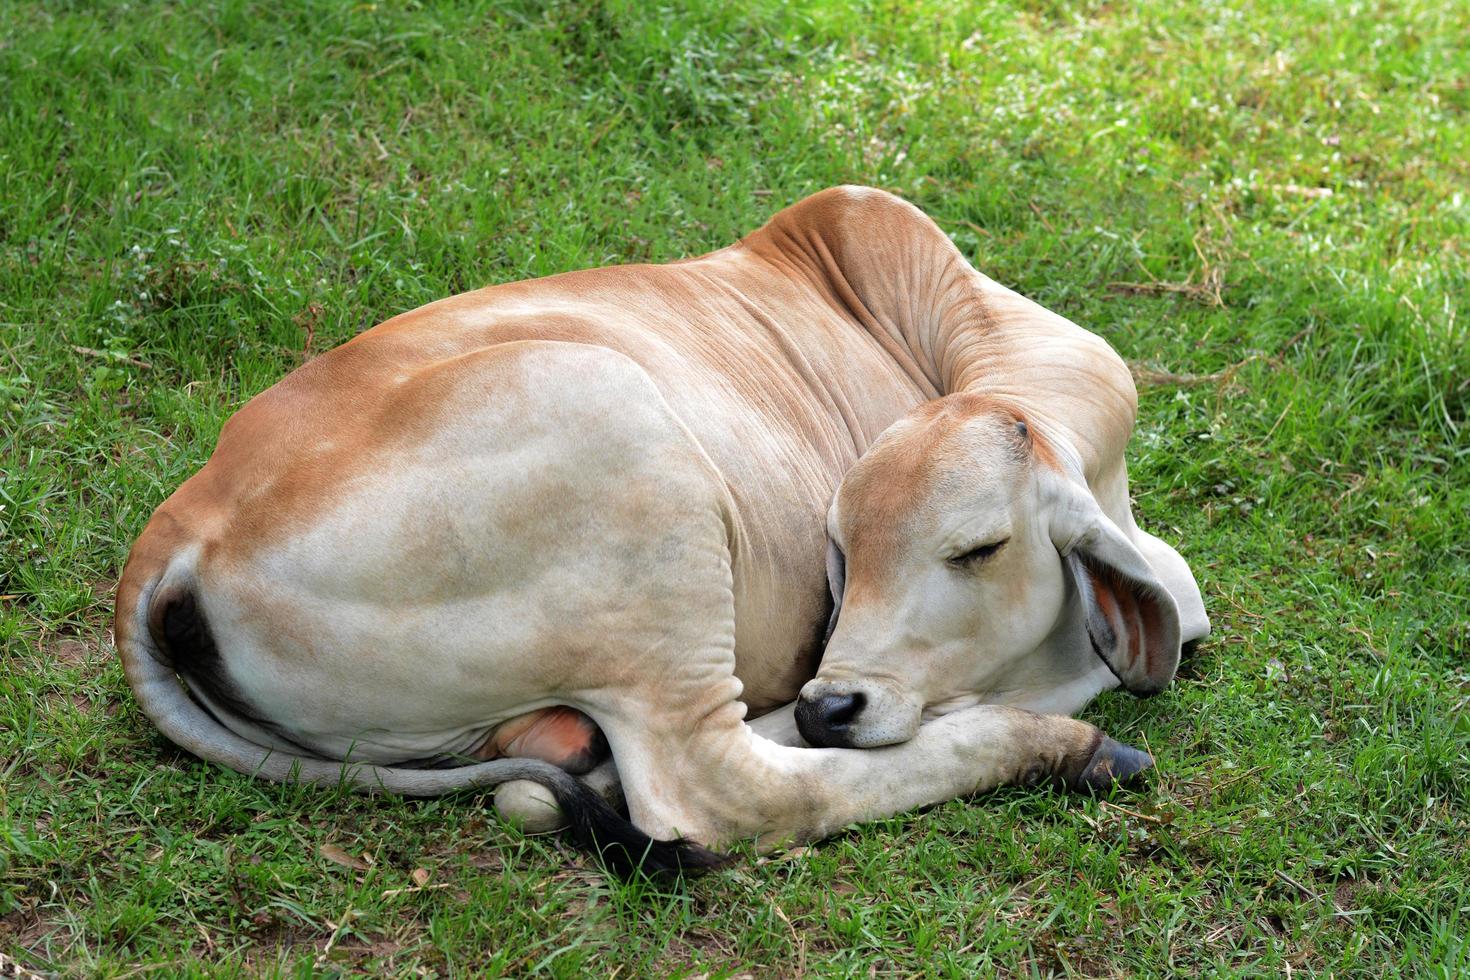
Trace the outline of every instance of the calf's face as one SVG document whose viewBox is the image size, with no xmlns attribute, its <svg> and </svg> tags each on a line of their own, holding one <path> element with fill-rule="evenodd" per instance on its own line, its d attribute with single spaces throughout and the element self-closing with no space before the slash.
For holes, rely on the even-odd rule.
<svg viewBox="0 0 1470 980">
<path fill-rule="evenodd" d="M 828 570 L 834 601 L 833 623 L 819 672 L 802 690 L 795 715 L 804 738 L 818 746 L 873 747 L 907 741 L 925 716 L 983 702 L 1072 711 L 1112 682 L 1113 675 L 1136 694 L 1154 693 L 1169 682 L 1177 665 L 1180 632 L 1174 602 L 1139 552 L 1103 512 L 1062 453 L 1043 440 L 1018 412 L 993 399 L 960 393 L 924 405 L 888 429 L 843 480 L 829 514 Z M 1048 695 L 1061 688 L 1079 703 L 1062 706 Z"/>
</svg>

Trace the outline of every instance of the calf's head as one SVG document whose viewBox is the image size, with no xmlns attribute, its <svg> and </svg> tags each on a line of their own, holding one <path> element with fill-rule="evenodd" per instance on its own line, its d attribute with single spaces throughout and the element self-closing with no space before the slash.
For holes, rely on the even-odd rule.
<svg viewBox="0 0 1470 980">
<path fill-rule="evenodd" d="M 916 732 L 923 715 L 981 703 L 999 703 L 1067 712 L 1074 711 L 1113 680 L 1139 696 L 1156 693 L 1170 682 L 1179 660 L 1180 626 L 1175 602 L 1142 555 L 1101 508 L 1085 483 L 1071 447 L 1047 439 L 1015 409 L 993 398 L 958 393 L 926 404 L 890 427 L 843 479 L 829 513 L 828 573 L 834 604 L 829 641 L 817 676 L 802 689 L 795 715 L 806 740 L 818 746 L 872 747 L 905 741 Z"/>
</svg>

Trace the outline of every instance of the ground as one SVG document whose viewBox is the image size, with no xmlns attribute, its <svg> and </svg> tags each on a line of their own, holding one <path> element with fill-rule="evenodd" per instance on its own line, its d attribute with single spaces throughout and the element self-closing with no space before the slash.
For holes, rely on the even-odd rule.
<svg viewBox="0 0 1470 980">
<path fill-rule="evenodd" d="M 1457 975 L 1470 969 L 1469 808 L 1470 664 L 1470 290 L 1470 5 L 1442 1 L 1277 3 L 877 2 L 849 5 L 573 3 L 93 3 L 10 0 L 0 8 L 0 952 L 38 969 L 70 974 L 319 974 L 792 975 L 1280 973 Z M 133 704 L 109 641 L 110 593 L 129 545 L 154 507 L 207 457 L 224 418 L 295 365 L 390 315 L 474 286 L 602 264 L 678 258 L 725 244 L 808 192 L 845 180 L 883 186 L 926 208 L 980 269 L 1104 336 L 1137 368 L 1142 410 L 1129 458 L 1139 522 L 1177 545 L 1199 575 L 1216 630 L 1159 698 L 1103 697 L 1086 717 L 1159 759 L 1145 786 L 1100 799 L 1014 789 L 854 828 L 814 847 L 671 888 L 616 883 L 551 838 L 528 839 L 500 824 L 484 795 L 415 802 L 265 785 L 187 757 L 160 738 Z"/>
</svg>

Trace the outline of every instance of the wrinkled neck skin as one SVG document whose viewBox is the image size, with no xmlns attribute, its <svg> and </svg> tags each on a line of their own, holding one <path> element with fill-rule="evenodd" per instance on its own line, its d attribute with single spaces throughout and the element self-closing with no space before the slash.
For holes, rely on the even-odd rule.
<svg viewBox="0 0 1470 980">
<path fill-rule="evenodd" d="M 867 221 L 830 222 L 820 238 L 808 229 L 783 227 L 780 216 L 763 231 L 765 240 L 743 243 L 785 269 L 798 266 L 846 307 L 848 313 L 907 377 L 923 401 L 962 391 L 995 396 L 1016 404 L 1044 437 L 1074 450 L 1089 486 L 1114 498 L 1103 505 L 1116 518 L 1111 502 L 1126 504 L 1126 476 L 1108 471 L 1104 461 L 1119 461 L 1136 415 L 1136 393 L 1129 369 L 1105 341 L 976 271 L 937 227 L 910 206 L 870 191 L 874 200 L 854 205 Z M 885 236 L 884 226 L 919 218 L 933 233 Z M 891 213 L 895 206 L 913 214 Z"/>
<path fill-rule="evenodd" d="M 883 236 L 884 217 L 874 217 L 872 235 L 851 223 L 831 223 L 822 239 L 790 237 L 783 242 L 786 259 L 796 256 L 821 283 L 834 291 L 854 321 L 884 350 L 925 401 L 961 392 L 1000 398 L 1019 409 L 1053 464 L 1086 483 L 1105 513 L 1132 539 L 1141 538 L 1131 512 L 1123 453 L 1136 416 L 1136 390 L 1128 367 L 1105 341 L 975 270 L 937 228 L 927 235 Z M 926 706 L 926 720 L 984 702 L 1059 714 L 1073 714 L 1119 681 L 1099 658 L 1086 652 L 1085 625 L 1071 582 L 1056 625 L 1040 647 L 1019 660 L 997 665 L 992 687 Z M 858 440 L 855 448 L 860 455 L 872 440 Z"/>
<path fill-rule="evenodd" d="M 912 205 L 871 189 L 845 188 L 823 192 L 786 210 L 734 245 L 677 267 L 699 281 L 696 306 L 671 308 L 666 333 L 681 331 L 680 347 L 702 357 L 699 377 L 709 382 L 688 390 L 667 384 L 667 372 L 650 371 L 731 487 L 730 522 L 737 614 L 737 669 L 753 717 L 789 702 L 818 669 L 827 618 L 824 529 L 819 519 L 843 475 L 895 421 L 932 399 L 967 389 L 1007 398 L 1058 444 L 1076 444 L 1089 462 L 1088 479 L 1099 493 L 1108 484 L 1117 517 L 1127 510 L 1123 473 L 1104 474 L 1103 459 L 1121 460 L 1121 447 L 1093 442 L 1087 432 L 1126 429 L 1132 420 L 1132 384 L 1125 366 L 1102 341 L 975 271 L 938 227 Z M 731 368 L 731 360 L 748 356 L 743 347 L 730 344 L 705 357 L 706 335 L 690 327 L 708 307 L 750 320 L 750 338 L 768 362 L 757 366 L 761 383 L 732 408 L 719 396 L 746 374 Z M 779 410 L 752 415 L 769 403 Z"/>
</svg>

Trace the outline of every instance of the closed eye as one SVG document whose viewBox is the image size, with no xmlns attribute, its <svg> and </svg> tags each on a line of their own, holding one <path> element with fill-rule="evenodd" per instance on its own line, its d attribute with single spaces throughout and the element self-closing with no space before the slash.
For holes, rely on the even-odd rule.
<svg viewBox="0 0 1470 980">
<path fill-rule="evenodd" d="M 947 559 L 947 563 L 956 568 L 967 569 L 975 567 L 992 557 L 1008 542 L 1009 538 L 978 546 Z"/>
</svg>

